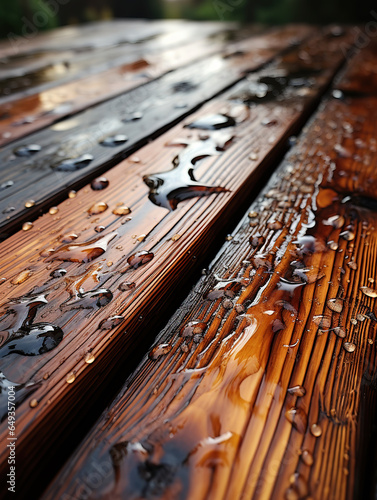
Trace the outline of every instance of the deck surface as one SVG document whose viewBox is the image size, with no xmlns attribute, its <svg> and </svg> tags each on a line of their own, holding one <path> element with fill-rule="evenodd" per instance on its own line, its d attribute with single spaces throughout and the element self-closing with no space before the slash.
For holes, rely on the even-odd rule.
<svg viewBox="0 0 377 500">
<path fill-rule="evenodd" d="M 20 498 L 163 500 L 335 499 L 372 498 L 376 490 L 376 458 L 377 380 L 376 375 L 377 129 L 377 44 L 374 40 L 357 50 L 352 27 L 291 25 L 267 29 L 260 26 L 240 27 L 234 24 L 127 20 L 57 30 L 31 39 L 0 42 L 0 157 L 2 172 L 0 191 L 0 432 L 2 444 L 9 439 L 7 396 L 10 385 L 15 390 L 17 445 L 17 492 Z M 9 448 L 0 449 L 0 474 L 7 477 Z"/>
</svg>

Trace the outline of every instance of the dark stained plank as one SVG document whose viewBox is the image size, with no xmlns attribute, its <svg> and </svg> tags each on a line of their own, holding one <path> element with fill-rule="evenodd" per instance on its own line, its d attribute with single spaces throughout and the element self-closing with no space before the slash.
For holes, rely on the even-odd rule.
<svg viewBox="0 0 377 500">
<path fill-rule="evenodd" d="M 218 23 L 182 23 L 178 26 L 172 21 L 171 26 L 167 23 L 164 30 L 160 33 L 144 38 L 146 29 L 138 31 L 139 23 L 131 24 L 127 31 L 129 39 L 101 47 L 92 46 L 84 50 L 73 50 L 55 54 L 52 61 L 48 62 L 47 55 L 34 65 L 23 65 L 23 57 L 17 57 L 17 65 L 14 69 L 12 64 L 5 65 L 0 74 L 0 95 L 2 103 L 13 100 L 19 96 L 34 94 L 55 86 L 59 83 L 66 83 L 75 79 L 105 70 L 121 64 L 134 62 L 141 58 L 147 53 L 156 53 L 169 47 L 176 47 L 189 41 L 217 35 L 226 29 L 227 25 L 222 26 Z M 155 33 L 156 29 L 150 22 L 145 24 L 150 27 L 150 34 Z M 135 37 L 135 43 L 126 41 Z"/>
<path fill-rule="evenodd" d="M 2 259 L 0 273 L 6 280 L 0 288 L 3 316 L 1 324 L 4 340 L 0 350 L 0 368 L 9 381 L 21 384 L 33 381 L 35 385 L 19 387 L 20 404 L 17 409 L 17 451 L 23 488 L 27 489 L 37 476 L 34 466 L 36 453 L 40 464 L 48 465 L 49 455 L 64 436 L 65 440 L 88 408 L 95 393 L 107 385 L 112 372 L 126 353 L 130 355 L 153 323 L 155 315 L 163 314 L 169 298 L 197 266 L 211 243 L 232 220 L 239 206 L 245 202 L 256 180 L 265 174 L 267 167 L 285 145 L 288 137 L 297 130 L 330 82 L 343 59 L 338 40 L 317 37 L 288 53 L 278 62 L 253 75 L 221 97 L 209 103 L 196 113 L 105 174 L 110 184 L 104 190 L 94 191 L 88 186 L 41 218 L 1 244 Z M 197 122 L 203 128 L 203 118 L 225 112 L 229 118 L 222 116 L 228 126 L 221 130 L 202 130 L 183 126 Z M 49 328 L 49 340 L 39 346 L 26 346 L 25 341 L 38 334 L 37 328 Z M 150 191 L 143 181 L 142 176 L 154 188 L 163 183 L 162 190 Z M 11 334 L 19 330 L 19 345 L 14 346 Z M 169 211 L 165 206 L 184 199 L 176 209 Z M 128 210 L 119 203 L 128 206 L 132 212 L 119 217 L 118 212 Z M 4 469 L 6 457 L 4 452 L 0 461 Z M 195 170 L 196 183 L 190 175 L 191 169 Z M 212 141 L 218 141 L 218 148 L 226 151 L 217 151 Z M 246 109 L 242 100 L 247 100 L 251 107 Z M 187 142 L 188 147 L 170 145 Z M 35 355 L 25 355 L 30 347 Z M 196 165 L 199 158 L 211 156 Z M 217 193 L 205 198 L 197 195 Z"/>
<path fill-rule="evenodd" d="M 226 55 L 242 51 L 246 41 L 241 41 L 225 44 L 225 40 L 220 40 L 216 37 L 205 38 L 201 30 L 202 39 L 193 38 L 191 33 L 186 44 L 165 50 L 153 44 L 149 51 L 138 51 L 139 59 L 127 64 L 120 65 L 98 74 L 92 74 L 84 78 L 46 90 L 42 92 L 5 103 L 2 108 L 2 118 L 0 122 L 0 147 L 5 145 L 75 113 L 155 79 L 168 72 L 195 61 L 220 52 Z"/>
<path fill-rule="evenodd" d="M 215 55 L 166 75 L 160 79 L 134 89 L 127 93 L 56 124 L 2 149 L 0 156 L 2 167 L 2 184 L 7 187 L 0 191 L 0 223 L 3 238 L 16 228 L 20 228 L 20 222 L 35 215 L 56 197 L 66 196 L 68 190 L 87 181 L 99 172 L 103 171 L 162 129 L 177 121 L 204 102 L 242 78 L 246 70 L 255 70 L 293 43 L 313 32 L 311 27 L 287 27 L 272 33 L 249 39 L 247 50 L 226 59 L 221 55 Z M 75 171 L 62 171 L 60 165 L 65 159 L 82 157 L 89 154 L 92 159 L 89 164 L 82 162 Z M 29 158 L 15 156 L 14 151 L 31 144 L 37 144 L 41 149 Z M 113 147 L 104 147 L 101 143 L 107 136 L 126 135 L 127 141 Z M 31 199 L 36 203 L 26 210 L 24 203 Z M 315 44 L 320 35 L 312 39 Z"/>
<path fill-rule="evenodd" d="M 375 202 L 367 199 L 361 202 L 362 186 L 347 194 L 337 181 L 340 167 L 348 177 L 364 170 L 363 161 L 338 165 L 335 161 L 342 156 L 337 145 L 350 142 L 351 128 L 354 152 L 361 139 L 373 165 L 377 163 L 376 134 L 376 97 L 338 101 L 330 95 L 295 146 L 222 249 L 208 271 L 172 318 L 114 403 L 106 412 L 44 496 L 44 500 L 56 498 L 93 498 L 226 499 L 341 499 L 367 498 L 368 481 L 367 470 L 368 450 L 375 458 L 375 444 L 371 438 L 377 412 L 376 287 L 377 212 Z M 375 168 L 369 181 L 377 184 L 377 172 Z"/>
</svg>

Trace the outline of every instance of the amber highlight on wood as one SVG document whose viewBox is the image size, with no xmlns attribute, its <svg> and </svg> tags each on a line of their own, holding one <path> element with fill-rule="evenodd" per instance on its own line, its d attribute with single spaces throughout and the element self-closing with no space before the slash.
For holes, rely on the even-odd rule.
<svg viewBox="0 0 377 500">
<path fill-rule="evenodd" d="M 376 416 L 375 397 L 364 403 L 364 395 L 376 393 L 376 280 L 377 214 L 375 201 L 364 195 L 361 179 L 354 192 L 338 185 L 339 170 L 344 170 L 344 177 L 357 176 L 362 170 L 362 158 L 338 166 L 343 140 L 353 141 L 353 152 L 357 151 L 356 142 L 361 139 L 372 164 L 376 162 L 375 133 L 375 99 L 339 101 L 330 95 L 267 186 L 223 247 L 211 267 L 161 333 L 152 349 L 126 384 L 123 390 L 46 493 L 45 500 L 65 494 L 78 497 L 86 490 L 87 498 L 234 499 L 356 499 L 365 478 L 366 442 L 372 431 L 372 415 Z M 89 479 L 95 470 L 99 472 L 96 486 Z M 377 182 L 376 172 L 369 171 L 370 182 Z"/>
<path fill-rule="evenodd" d="M 318 101 L 344 59 L 337 37 L 318 35 L 298 47 L 294 47 L 274 63 L 244 80 L 118 165 L 106 172 L 105 177 L 71 194 L 64 203 L 51 205 L 50 211 L 1 244 L 2 258 L 0 274 L 5 279 L 0 288 L 3 314 L 1 324 L 3 342 L 0 348 L 0 367 L 7 379 L 18 384 L 19 399 L 17 403 L 18 453 L 24 488 L 33 482 L 35 459 L 43 461 L 56 443 L 66 439 L 70 424 L 105 382 L 104 373 L 110 374 L 113 366 L 143 340 L 143 332 L 155 314 L 163 314 L 166 309 L 166 300 L 179 284 L 179 279 L 197 267 L 196 263 L 213 239 L 230 221 L 240 204 L 245 202 L 255 182 L 285 146 L 289 136 L 298 131 L 302 122 Z M 233 310 L 233 301 L 244 285 L 219 282 L 204 300 L 209 311 L 220 299 L 224 315 Z M 199 341 L 211 318 L 206 318 L 182 330 L 188 341 L 186 353 L 191 352 L 191 328 L 194 342 Z M 157 345 L 150 355 L 152 361 L 173 353 L 169 346 Z M 255 247 L 263 246 L 265 236 L 256 230 L 247 236 Z M 252 90 L 262 88 L 265 80 L 274 82 L 273 91 L 262 96 Z M 230 258 L 245 247 L 230 237 Z M 268 220 L 270 230 L 279 232 L 283 223 L 279 220 Z M 277 332 L 281 329 L 281 320 L 274 312 L 270 318 Z M 267 279 L 269 275 L 263 272 L 252 286 Z M 268 353 L 268 341 L 262 350 L 263 361 Z M 277 293 L 279 300 L 285 300 L 283 291 Z M 253 362 L 246 372 L 257 370 Z M 43 450 L 39 438 L 43 428 Z M 6 457 L 4 452 L 1 461 L 4 469 Z M 215 324 L 220 325 L 222 319 L 218 316 Z M 241 423 L 242 415 L 233 417 Z M 229 343 L 229 358 L 233 352 Z"/>
</svg>

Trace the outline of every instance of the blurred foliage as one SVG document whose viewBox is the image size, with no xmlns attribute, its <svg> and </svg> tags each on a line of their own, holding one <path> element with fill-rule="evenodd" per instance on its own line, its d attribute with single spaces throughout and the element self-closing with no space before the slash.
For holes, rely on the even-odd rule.
<svg viewBox="0 0 377 500">
<path fill-rule="evenodd" d="M 4 37 L 11 33 L 18 35 L 22 35 L 25 29 L 30 31 L 30 27 L 28 21 L 34 25 L 39 25 L 35 29 L 41 30 L 53 28 L 59 26 L 59 21 L 57 17 L 44 1 L 45 0 L 18 0 L 0 0 L 0 35 Z M 38 13 L 36 19 L 38 23 L 33 23 L 33 17 Z"/>
<path fill-rule="evenodd" d="M 121 17 L 138 18 L 184 18 L 196 20 L 218 20 L 227 21 L 231 20 L 272 24 L 280 24 L 289 22 L 330 23 L 360 23 L 370 21 L 375 21 L 375 17 L 371 16 L 371 11 L 376 10 L 375 0 L 309 0 L 65 0 L 62 4 L 57 0 L 0 0 L 0 36 L 5 37 L 12 33 L 16 35 L 22 35 L 23 30 L 31 29 L 35 25 L 38 31 L 52 28 L 60 25 L 80 23 Z M 50 3 L 58 7 L 54 9 L 49 7 Z M 37 23 L 33 22 L 34 18 L 42 21 Z"/>
</svg>

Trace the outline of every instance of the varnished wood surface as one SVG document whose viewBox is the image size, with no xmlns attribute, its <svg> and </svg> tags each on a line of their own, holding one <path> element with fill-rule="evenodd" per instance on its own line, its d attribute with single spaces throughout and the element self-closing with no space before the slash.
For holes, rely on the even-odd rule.
<svg viewBox="0 0 377 500">
<path fill-rule="evenodd" d="M 244 45 L 244 52 L 236 53 L 233 57 L 225 58 L 220 55 L 214 55 L 168 74 L 77 115 L 29 136 L 27 142 L 23 139 L 3 148 L 0 153 L 3 173 L 2 182 L 6 187 L 0 190 L 0 223 L 3 239 L 11 232 L 21 227 L 21 223 L 36 216 L 40 209 L 54 202 L 54 198 L 66 196 L 68 190 L 87 181 L 99 172 L 105 170 L 156 133 L 180 119 L 201 104 L 240 79 L 246 71 L 256 69 L 293 43 L 313 33 L 313 28 L 303 27 L 289 27 L 250 39 Z M 64 159 L 80 157 L 89 153 L 93 159 L 89 164 L 75 171 L 60 171 L 58 166 Z M 14 154 L 15 149 L 36 143 L 41 149 L 30 157 L 19 157 Z M 105 148 L 101 143 L 105 138 L 119 134 L 126 135 L 126 143 Z M 312 40 L 313 48 L 322 37 L 317 34 Z M 26 210 L 24 203 L 31 199 L 36 202 Z M 141 119 L 134 120 L 134 113 L 140 113 Z"/>
<path fill-rule="evenodd" d="M 162 314 L 166 307 L 165 301 L 178 285 L 179 278 L 194 269 L 197 258 L 230 220 L 263 170 L 279 152 L 290 134 L 296 131 L 332 79 L 344 56 L 339 49 L 339 39 L 320 35 L 289 52 L 280 60 L 244 81 L 217 100 L 212 102 L 105 174 L 110 185 L 102 191 L 94 191 L 88 186 L 41 218 L 27 231 L 21 231 L 1 244 L 2 257 L 0 274 L 6 279 L 0 287 L 3 302 L 1 369 L 9 380 L 21 384 L 33 381 L 34 385 L 19 391 L 30 391 L 17 409 L 18 453 L 25 490 L 36 479 L 34 465 L 37 455 L 42 464 L 48 452 L 69 433 L 69 425 L 79 417 L 99 387 L 107 384 L 102 373 L 109 373 L 127 349 L 130 353 L 155 314 Z M 208 141 L 217 140 L 227 151 L 212 151 L 213 158 L 207 158 L 195 168 L 195 177 L 200 183 L 229 190 L 200 199 L 196 198 L 180 203 L 174 212 L 158 206 L 147 199 L 148 189 L 141 176 L 171 171 L 177 153 L 184 159 L 183 145 L 166 145 L 188 141 L 199 148 L 191 160 L 210 154 L 200 148 Z M 22 342 L 12 348 L 13 339 L 18 343 L 20 335 L 10 338 L 8 333 L 47 323 L 55 327 L 57 347 L 44 354 L 23 356 Z M 234 117 L 235 125 L 216 132 L 191 129 L 184 126 L 214 113 L 225 113 Z M 255 100 L 255 86 L 262 85 L 263 81 L 277 82 L 283 74 L 288 75 L 283 86 L 279 85 L 249 109 L 239 102 L 247 94 L 249 100 Z M 139 250 L 153 252 L 153 258 L 137 269 L 134 254 Z M 130 219 L 111 213 L 119 208 L 120 203 L 131 208 Z M 101 303 L 92 299 L 89 292 L 103 288 Z M 190 194 L 179 177 L 175 181 L 183 193 Z M 118 290 L 122 282 L 136 283 L 127 290 Z M 29 314 L 25 299 L 35 303 Z M 93 227 L 104 226 L 103 232 L 96 233 Z M 106 321 L 115 315 L 123 317 L 112 322 Z M 91 262 L 68 262 L 69 258 Z M 59 327 L 63 333 L 63 340 L 59 336 Z M 222 133 L 231 135 L 225 140 Z M 79 247 L 85 242 L 88 248 Z"/>
<path fill-rule="evenodd" d="M 60 497 L 115 499 L 157 498 L 162 499 L 342 499 L 367 498 L 368 480 L 366 465 L 371 450 L 375 455 L 375 444 L 371 439 L 376 411 L 376 281 L 377 211 L 368 184 L 377 185 L 376 169 L 369 169 L 367 181 L 363 176 L 366 155 L 372 165 L 376 162 L 376 97 L 336 99 L 330 94 L 283 163 L 222 249 L 208 271 L 170 321 L 112 406 L 106 412 L 44 496 L 45 500 Z M 354 159 L 343 163 L 343 146 L 352 147 Z M 338 184 L 341 171 L 355 183 L 350 186 Z"/>
<path fill-rule="evenodd" d="M 108 44 L 90 45 L 86 47 L 76 47 L 62 52 L 32 55 L 28 54 L 24 56 L 20 55 L 3 59 L 4 65 L 0 74 L 0 95 L 2 104 L 11 101 L 16 98 L 37 93 L 55 86 L 60 83 L 66 83 L 70 81 L 124 64 L 134 62 L 148 54 L 158 53 L 169 48 L 178 47 L 192 40 L 199 40 L 205 38 L 222 38 L 230 30 L 230 26 L 217 23 L 205 23 L 201 26 L 195 23 L 182 23 L 178 27 L 174 21 L 170 24 L 164 22 L 156 32 L 156 25 L 150 22 L 150 32 L 139 31 L 137 24 L 126 29 L 123 41 L 118 39 L 112 34 Z M 32 60 L 36 59 L 33 65 Z"/>
</svg>

